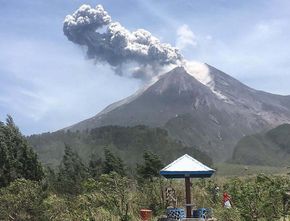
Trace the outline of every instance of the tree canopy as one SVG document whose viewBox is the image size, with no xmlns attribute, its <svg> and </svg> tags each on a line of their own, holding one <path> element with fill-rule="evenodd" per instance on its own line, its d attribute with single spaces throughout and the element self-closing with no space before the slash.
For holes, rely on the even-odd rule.
<svg viewBox="0 0 290 221">
<path fill-rule="evenodd" d="M 103 173 L 108 174 L 112 172 L 116 172 L 118 174 L 122 176 L 124 176 L 126 175 L 124 163 L 120 157 L 116 155 L 111 151 L 107 148 L 105 148 L 104 151 L 104 156 L 105 158 L 103 166 Z"/>
<path fill-rule="evenodd" d="M 59 167 L 59 172 L 57 176 L 57 183 L 58 183 L 57 187 L 60 192 L 71 194 L 77 194 L 81 192 L 81 182 L 85 180 L 89 176 L 88 169 L 84 163 L 82 161 L 78 154 L 74 151 L 67 145 L 66 145 L 63 158 Z"/>
<path fill-rule="evenodd" d="M 16 179 L 21 178 L 37 181 L 41 180 L 44 174 L 42 166 L 38 160 L 37 156 L 32 149 L 28 144 L 26 140 L 17 127 L 14 122 L 11 116 L 7 116 L 6 123 L 0 122 L 0 187 L 6 186 Z"/>
<path fill-rule="evenodd" d="M 142 164 L 137 164 L 137 175 L 139 179 L 147 179 L 151 180 L 155 177 L 160 177 L 159 172 L 164 166 L 159 156 L 149 151 L 145 151 L 143 155 L 144 163 Z"/>
</svg>

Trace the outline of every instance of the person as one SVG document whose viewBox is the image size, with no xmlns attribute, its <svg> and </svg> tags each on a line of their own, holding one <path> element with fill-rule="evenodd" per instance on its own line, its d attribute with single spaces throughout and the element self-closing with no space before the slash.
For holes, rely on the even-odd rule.
<svg viewBox="0 0 290 221">
<path fill-rule="evenodd" d="M 218 202 L 219 197 L 220 195 L 220 191 L 219 193 L 220 190 L 217 184 L 215 184 L 212 190 L 213 202 L 216 202 L 214 203 Z"/>
<path fill-rule="evenodd" d="M 230 195 L 226 192 L 224 192 L 223 195 L 223 204 L 224 208 L 231 208 L 232 207 L 231 204 L 231 199 Z"/>
</svg>

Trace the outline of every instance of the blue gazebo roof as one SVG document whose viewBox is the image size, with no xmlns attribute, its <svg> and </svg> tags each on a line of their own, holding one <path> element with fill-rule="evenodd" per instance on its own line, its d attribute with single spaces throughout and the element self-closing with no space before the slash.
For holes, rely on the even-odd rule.
<svg viewBox="0 0 290 221">
<path fill-rule="evenodd" d="M 185 154 L 161 170 L 160 173 L 163 176 L 167 178 L 180 178 L 191 177 L 200 178 L 211 177 L 215 170 L 212 169 L 203 164 L 192 157 L 186 154 Z"/>
</svg>

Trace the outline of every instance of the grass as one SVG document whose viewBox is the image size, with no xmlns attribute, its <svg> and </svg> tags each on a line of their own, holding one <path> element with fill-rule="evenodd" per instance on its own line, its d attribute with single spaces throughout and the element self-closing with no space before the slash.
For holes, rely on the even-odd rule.
<svg viewBox="0 0 290 221">
<path fill-rule="evenodd" d="M 240 176 L 247 176 L 256 175 L 261 173 L 276 175 L 285 175 L 290 172 L 290 169 L 286 167 L 280 167 L 266 166 L 246 165 L 237 164 L 225 163 L 218 163 L 213 166 L 216 170 L 216 171 L 215 175 L 219 177 L 219 176 L 223 177 Z"/>
</svg>

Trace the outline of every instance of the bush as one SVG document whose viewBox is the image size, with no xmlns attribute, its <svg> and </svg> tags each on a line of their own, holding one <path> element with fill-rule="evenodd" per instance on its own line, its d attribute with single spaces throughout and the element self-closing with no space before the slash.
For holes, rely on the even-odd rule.
<svg viewBox="0 0 290 221">
<path fill-rule="evenodd" d="M 67 197 L 54 195 L 50 195 L 44 202 L 44 206 L 46 210 L 45 214 L 47 220 L 62 221 L 80 220 L 89 221 L 105 221 L 103 220 L 119 221 L 119 218 L 110 212 L 106 210 L 101 206 L 100 201 L 100 196 L 96 193 L 92 193 L 88 194 L 83 194 L 76 197 Z"/>
<path fill-rule="evenodd" d="M 231 209 L 220 207 L 215 207 L 214 210 L 214 217 L 218 219 L 216 220 L 223 221 L 241 221 L 241 218 L 239 210 L 236 208 L 229 208 Z"/>
<path fill-rule="evenodd" d="M 45 195 L 41 187 L 38 182 L 22 179 L 18 179 L 13 182 L 7 187 L 0 189 L 0 220 L 40 220 L 42 216 L 43 212 L 42 202 L 46 196 Z"/>
<path fill-rule="evenodd" d="M 233 205 L 239 209 L 242 218 L 246 221 L 253 221 L 261 219 L 261 218 L 268 221 L 278 220 L 283 214 L 283 195 L 289 188 L 289 180 L 284 177 L 266 176 L 261 174 L 254 178 L 244 180 L 238 179 L 228 182 L 226 188 L 232 196 Z"/>
<path fill-rule="evenodd" d="M 118 174 L 113 172 L 109 174 L 103 174 L 100 178 L 97 185 L 100 196 L 100 202 L 102 205 L 102 207 L 111 213 L 119 217 L 121 221 L 127 221 L 132 220 L 132 206 L 134 203 L 134 191 L 133 186 L 129 179 Z"/>
</svg>

